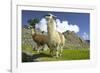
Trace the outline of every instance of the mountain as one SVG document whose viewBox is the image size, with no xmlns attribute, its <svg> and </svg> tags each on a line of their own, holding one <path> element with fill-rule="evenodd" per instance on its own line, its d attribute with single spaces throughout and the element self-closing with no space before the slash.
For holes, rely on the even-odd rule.
<svg viewBox="0 0 100 73">
<path fill-rule="evenodd" d="M 65 44 L 64 48 L 67 49 L 87 49 L 88 48 L 89 50 L 90 42 L 89 40 L 85 40 L 81 38 L 75 33 L 72 31 L 67 31 L 63 33 L 65 37 Z M 22 44 L 27 44 L 34 47 L 36 46 L 36 44 L 33 40 L 31 34 L 31 30 L 25 27 L 22 27 Z M 40 34 L 41 32 L 41 34 L 46 35 L 48 34 L 45 32 L 36 31 Z"/>
<path fill-rule="evenodd" d="M 89 48 L 89 42 L 86 41 L 80 37 L 75 33 L 73 32 L 75 31 L 68 31 L 70 30 L 67 31 L 63 33 L 65 37 L 65 44 L 64 48 L 69 49 L 84 49 Z"/>
</svg>

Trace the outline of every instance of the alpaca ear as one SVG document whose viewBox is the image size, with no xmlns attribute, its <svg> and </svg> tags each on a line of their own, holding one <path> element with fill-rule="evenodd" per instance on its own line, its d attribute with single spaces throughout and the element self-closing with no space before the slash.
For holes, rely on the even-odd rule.
<svg viewBox="0 0 100 73">
<path fill-rule="evenodd" d="M 57 17 L 58 16 L 53 16 L 53 19 L 56 19 Z"/>
</svg>

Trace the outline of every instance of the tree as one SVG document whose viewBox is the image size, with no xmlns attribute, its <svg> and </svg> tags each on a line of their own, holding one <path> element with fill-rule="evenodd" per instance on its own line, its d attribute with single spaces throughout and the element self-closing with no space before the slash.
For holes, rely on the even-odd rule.
<svg viewBox="0 0 100 73">
<path fill-rule="evenodd" d="M 31 27 L 35 28 L 35 26 L 38 22 L 39 24 L 39 19 L 35 18 L 36 19 L 29 19 L 28 22 Z"/>
</svg>

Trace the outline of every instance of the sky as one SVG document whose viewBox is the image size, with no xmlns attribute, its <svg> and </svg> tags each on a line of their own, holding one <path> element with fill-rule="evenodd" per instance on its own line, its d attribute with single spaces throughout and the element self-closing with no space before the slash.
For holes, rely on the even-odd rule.
<svg viewBox="0 0 100 73">
<path fill-rule="evenodd" d="M 43 17 L 49 13 L 53 14 L 53 15 L 57 16 L 56 20 L 57 26 L 57 31 L 61 32 L 62 33 L 68 30 L 73 31 L 76 33 L 82 38 L 86 40 L 90 40 L 90 14 L 88 13 L 82 13 L 68 12 L 54 12 L 42 11 L 38 11 L 26 10 L 22 10 L 22 25 L 28 25 L 28 22 L 26 22 L 30 19 L 38 18 L 40 22 L 38 24 L 37 23 L 35 27 L 38 29 L 40 29 L 42 31 L 46 31 L 47 33 L 47 24 L 45 18 Z"/>
</svg>

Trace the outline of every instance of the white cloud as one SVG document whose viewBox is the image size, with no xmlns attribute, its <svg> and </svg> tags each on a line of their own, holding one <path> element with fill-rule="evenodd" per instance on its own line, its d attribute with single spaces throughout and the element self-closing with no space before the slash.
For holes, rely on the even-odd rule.
<svg viewBox="0 0 100 73">
<path fill-rule="evenodd" d="M 61 32 L 61 33 L 66 31 L 70 29 L 69 28 L 68 21 L 62 21 L 62 22 L 58 19 L 56 20 L 57 24 L 57 31 Z"/>
<path fill-rule="evenodd" d="M 68 23 L 67 19 L 66 21 L 61 21 L 60 19 L 56 19 L 57 26 L 56 30 L 62 33 L 63 32 L 67 31 L 68 30 L 76 32 L 75 33 L 79 32 L 79 27 L 76 25 L 68 24 Z M 36 24 L 35 28 L 41 30 L 39 31 L 43 31 L 47 32 L 47 23 L 46 19 L 42 18 L 38 24 Z"/>
<path fill-rule="evenodd" d="M 77 32 L 75 33 L 79 32 L 79 27 L 76 25 L 74 25 L 70 24 L 69 26 L 69 30 L 72 31 Z"/>
<path fill-rule="evenodd" d="M 43 31 L 47 32 L 47 23 L 46 19 L 42 18 L 38 24 L 36 24 L 35 28 L 41 31 Z"/>
<path fill-rule="evenodd" d="M 84 32 L 82 37 L 83 37 L 84 40 L 88 40 L 89 39 L 89 35 L 85 32 Z"/>
</svg>

